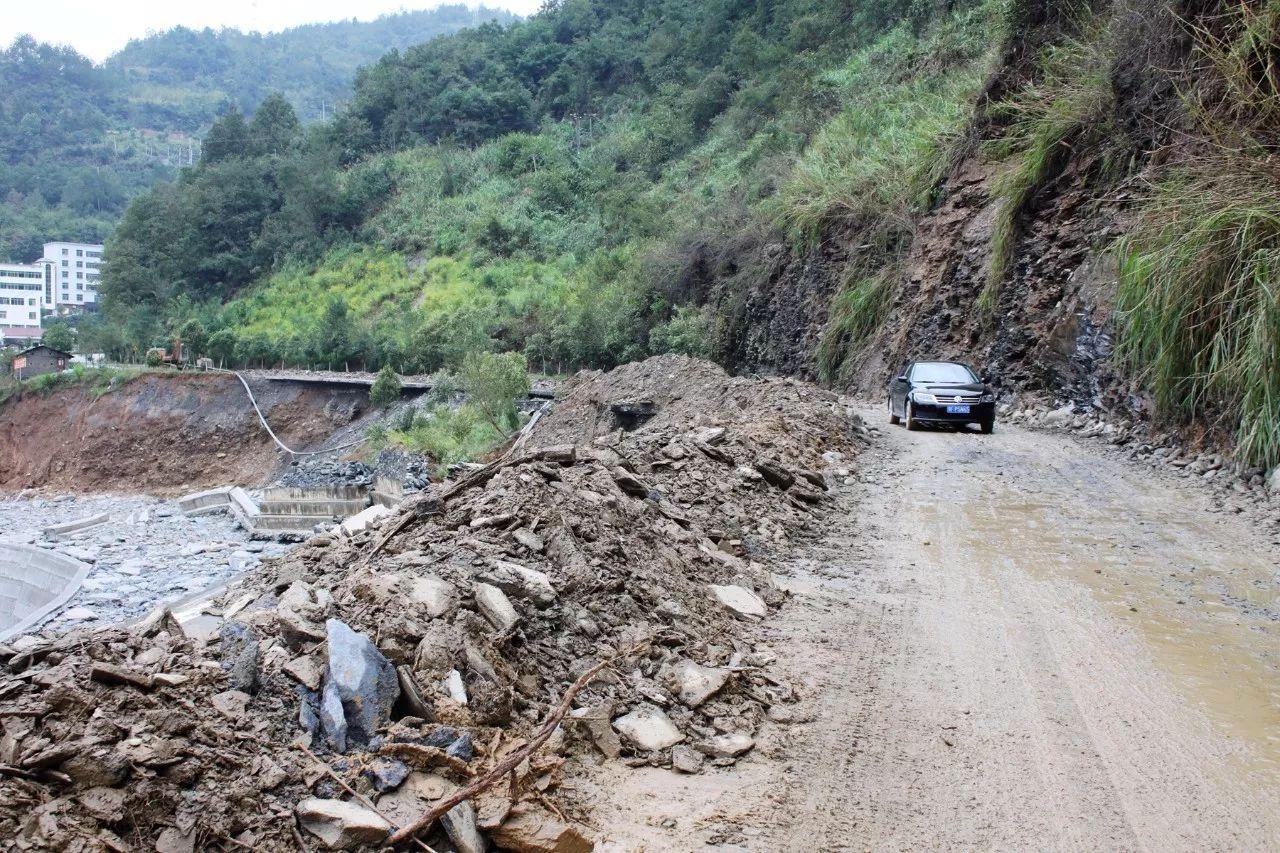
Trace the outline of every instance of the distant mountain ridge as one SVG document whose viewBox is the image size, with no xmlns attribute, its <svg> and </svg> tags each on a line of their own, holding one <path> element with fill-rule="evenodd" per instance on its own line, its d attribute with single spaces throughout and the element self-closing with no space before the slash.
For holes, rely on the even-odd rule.
<svg viewBox="0 0 1280 853">
<path fill-rule="evenodd" d="M 99 65 L 70 48 L 39 43 L 29 36 L 19 36 L 0 56 L 0 260 L 29 261 L 44 241 L 53 238 L 100 241 L 109 235 L 130 200 L 158 181 L 170 179 L 199 154 L 198 139 L 216 117 L 232 109 L 251 113 L 272 91 L 284 94 L 304 122 L 323 118 L 349 98 L 356 70 L 390 52 L 488 22 L 503 25 L 519 19 L 505 10 L 451 4 L 427 10 L 395 13 L 366 22 L 352 20 L 300 26 L 272 34 L 181 27 L 135 40 Z"/>
</svg>

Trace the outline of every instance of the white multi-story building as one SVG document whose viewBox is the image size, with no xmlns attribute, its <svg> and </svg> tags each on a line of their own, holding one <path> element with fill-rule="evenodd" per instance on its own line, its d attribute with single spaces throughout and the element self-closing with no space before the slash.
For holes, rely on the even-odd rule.
<svg viewBox="0 0 1280 853">
<path fill-rule="evenodd" d="M 85 310 L 96 311 L 98 307 L 98 287 L 103 245 L 66 242 L 51 242 L 45 244 L 43 258 L 39 263 L 44 265 L 44 283 L 43 306 L 47 312 L 66 314 Z"/>
<path fill-rule="evenodd" d="M 23 343 L 38 340 L 42 335 L 42 317 L 47 266 L 43 264 L 14 264 L 0 263 L 0 336 L 4 342 Z"/>
</svg>

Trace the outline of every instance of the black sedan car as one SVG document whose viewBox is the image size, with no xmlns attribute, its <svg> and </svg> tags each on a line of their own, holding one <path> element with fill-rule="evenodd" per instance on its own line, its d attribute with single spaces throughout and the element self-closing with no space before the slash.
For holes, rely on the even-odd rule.
<svg viewBox="0 0 1280 853">
<path fill-rule="evenodd" d="M 914 430 L 922 424 L 949 424 L 961 426 L 977 423 L 985 435 L 993 432 L 995 416 L 995 396 L 993 390 L 967 365 L 955 362 L 925 361 L 911 363 L 904 372 L 889 384 L 888 407 L 891 424 L 905 423 L 907 429 Z"/>
</svg>

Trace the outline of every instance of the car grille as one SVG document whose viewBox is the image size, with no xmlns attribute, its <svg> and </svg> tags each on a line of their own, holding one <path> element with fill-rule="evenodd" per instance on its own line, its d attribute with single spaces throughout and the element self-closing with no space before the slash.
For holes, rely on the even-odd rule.
<svg viewBox="0 0 1280 853">
<path fill-rule="evenodd" d="M 958 392 L 943 390 L 931 392 L 935 394 L 939 404 L 975 404 L 980 402 L 981 396 L 979 393 L 967 392 Z"/>
</svg>

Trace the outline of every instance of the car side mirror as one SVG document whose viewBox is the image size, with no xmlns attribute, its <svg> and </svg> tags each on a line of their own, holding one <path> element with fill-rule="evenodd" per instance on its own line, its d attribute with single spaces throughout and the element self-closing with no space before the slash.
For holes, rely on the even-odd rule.
<svg viewBox="0 0 1280 853">
<path fill-rule="evenodd" d="M 901 375 L 897 377 L 896 381 L 898 382 L 902 382 L 904 383 L 908 381 L 907 376 L 905 375 Z"/>
</svg>

